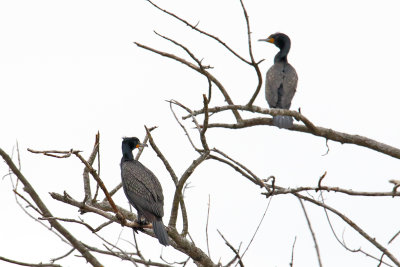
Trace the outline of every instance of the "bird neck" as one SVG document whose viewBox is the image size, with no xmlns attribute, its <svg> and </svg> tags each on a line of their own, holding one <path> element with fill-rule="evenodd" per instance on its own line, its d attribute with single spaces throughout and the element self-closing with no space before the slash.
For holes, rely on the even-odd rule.
<svg viewBox="0 0 400 267">
<path fill-rule="evenodd" d="M 122 144 L 123 161 L 133 161 L 133 156 L 132 149 L 126 144 Z"/>
<path fill-rule="evenodd" d="M 284 43 L 280 50 L 276 55 L 274 59 L 274 63 L 281 62 L 287 63 L 288 62 L 287 57 L 288 54 L 290 49 L 290 43 Z"/>
</svg>

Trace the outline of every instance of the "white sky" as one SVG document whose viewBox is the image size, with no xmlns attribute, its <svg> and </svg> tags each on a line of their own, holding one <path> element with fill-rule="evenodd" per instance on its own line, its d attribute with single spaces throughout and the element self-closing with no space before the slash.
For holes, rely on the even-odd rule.
<svg viewBox="0 0 400 267">
<path fill-rule="evenodd" d="M 247 104 L 256 86 L 255 72 L 217 44 L 157 10 L 143 0 L 121 1 L 4 1 L 0 2 L 0 147 L 10 154 L 17 139 L 21 150 L 22 171 L 49 206 L 54 215 L 61 217 L 76 216 L 78 211 L 51 199 L 47 192 L 67 192 L 77 199 L 83 199 L 81 174 L 83 169 L 77 159 L 52 159 L 28 153 L 25 149 L 81 149 L 86 157 L 91 150 L 97 130 L 101 133 L 101 173 L 103 181 L 110 188 L 119 183 L 120 142 L 122 136 L 144 137 L 144 125 L 160 127 L 152 133 L 155 140 L 178 174 L 182 173 L 195 155 L 173 117 L 165 100 L 175 99 L 195 109 L 202 108 L 202 94 L 208 91 L 206 79 L 180 64 L 153 54 L 137 47 L 134 41 L 187 58 L 185 53 L 154 34 L 153 30 L 175 39 L 190 48 L 198 57 L 214 67 L 212 71 L 224 84 L 236 104 Z M 250 1 L 245 1 L 251 24 L 255 59 L 266 59 L 261 66 L 265 74 L 278 50 L 272 45 L 255 41 L 279 30 L 292 38 L 292 49 L 288 58 L 299 74 L 298 91 L 292 104 L 293 109 L 300 107 L 303 113 L 317 125 L 369 137 L 400 148 L 398 63 L 400 58 L 398 1 Z M 329 142 L 330 152 L 326 157 L 325 140 L 305 134 L 280 130 L 268 126 L 242 130 L 209 129 L 208 136 L 210 146 L 219 148 L 250 168 L 261 177 L 276 176 L 278 185 L 289 187 L 304 185 L 316 185 L 321 174 L 328 171 L 325 184 L 358 190 L 391 191 L 390 179 L 399 179 L 399 160 L 359 147 Z M 208 161 L 199 168 L 190 180 L 192 187 L 186 195 L 191 233 L 197 244 L 206 252 L 204 233 L 208 196 L 211 195 L 210 240 L 212 260 L 226 263 L 233 256 L 216 232 L 218 228 L 234 246 L 246 247 L 267 204 L 258 188 L 231 170 Z M 295 266 L 317 266 L 313 244 L 298 201 L 292 196 L 275 196 L 260 230 L 244 260 L 245 266 L 289 266 L 292 242 L 296 235 Z M 69 250 L 53 235 L 26 216 L 15 203 L 9 177 L 0 181 L 0 195 L 3 217 L 0 221 L 0 256 L 34 263 L 45 262 Z M 246 29 L 239 1 L 174 1 L 158 1 L 161 6 L 177 14 L 222 39 L 241 55 L 248 58 Z M 343 212 L 384 245 L 399 230 L 398 199 L 367 199 L 328 194 L 326 202 Z M 324 266 L 377 266 L 363 255 L 346 252 L 334 239 L 321 209 L 306 203 L 319 244 Z M 166 200 L 164 223 L 168 222 L 173 192 L 172 180 L 151 148 L 142 155 L 141 161 L 157 175 L 163 186 Z M 340 237 L 344 231 L 345 242 L 353 248 L 363 248 L 379 258 L 380 254 L 332 214 L 331 218 Z M 159 255 L 161 248 L 155 240 L 139 234 L 144 255 Z M 82 227 L 64 223 L 73 233 L 84 237 L 85 242 L 100 244 L 94 236 L 82 232 Z M 122 228 L 115 226 L 100 233 L 116 242 Z M 85 264 L 81 258 L 71 257 L 62 266 L 79 266 Z M 167 247 L 163 254 L 170 261 L 186 259 L 180 253 L 176 258 Z M 219 92 L 214 90 L 211 106 L 224 104 Z M 114 196 L 119 205 L 129 208 L 123 193 Z M 263 90 L 254 104 L 267 107 Z M 96 216 L 82 215 L 84 219 L 96 225 L 101 224 Z M 124 228 L 122 238 L 132 240 L 131 230 Z M 399 258 L 397 239 L 389 249 Z M 0 163 L 0 175 L 7 174 L 6 164 Z M 232 120 L 230 115 L 215 117 L 223 119 Z M 113 263 L 102 260 L 108 267 Z"/>
</svg>

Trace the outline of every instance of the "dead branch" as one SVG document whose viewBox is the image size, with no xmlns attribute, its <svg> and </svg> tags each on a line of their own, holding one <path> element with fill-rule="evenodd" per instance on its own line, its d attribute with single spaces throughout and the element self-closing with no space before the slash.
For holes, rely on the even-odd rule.
<svg viewBox="0 0 400 267">
<path fill-rule="evenodd" d="M 393 184 L 394 184 L 392 191 L 393 192 L 393 196 L 397 193 L 397 189 L 398 189 L 400 185 L 400 181 L 399 180 L 395 180 L 393 179 L 388 181 Z"/>
<path fill-rule="evenodd" d="M 127 220 L 123 223 L 118 217 L 111 214 L 106 211 L 113 211 L 113 209 L 108 202 L 94 203 L 89 204 L 87 203 L 78 201 L 74 199 L 69 195 L 65 191 L 63 196 L 57 193 L 52 192 L 50 195 L 53 199 L 57 200 L 76 207 L 80 208 L 81 211 L 86 212 L 90 212 L 95 213 L 102 216 L 107 219 L 113 222 L 116 222 L 124 226 L 131 227 L 152 228 L 152 224 L 145 225 L 141 225 L 133 220 L 137 218 L 132 213 L 126 210 L 121 207 L 117 207 L 117 208 L 124 218 L 129 219 L 129 221 Z"/>
<path fill-rule="evenodd" d="M 297 118 L 307 125 L 305 126 L 296 124 L 289 130 L 299 132 L 308 133 L 341 143 L 342 144 L 353 144 L 368 148 L 381 153 L 400 159 L 400 149 L 388 145 L 360 135 L 353 135 L 345 133 L 322 127 L 314 126 L 308 119 L 298 112 L 290 110 L 274 109 L 266 109 L 242 106 L 225 106 L 229 109 L 247 110 L 263 114 L 278 115 L 288 115 Z M 256 117 L 258 118 L 246 119 L 234 124 L 222 123 L 209 123 L 207 128 L 218 128 L 241 129 L 256 126 L 268 125 L 273 126 L 271 118 L 261 117 Z M 226 107 L 219 107 L 215 108 L 209 108 L 209 112 L 217 112 L 221 109 Z M 187 116 L 183 117 L 187 119 Z"/>
<path fill-rule="evenodd" d="M 182 63 L 183 64 L 194 70 L 195 70 L 201 74 L 207 76 L 219 89 L 224 97 L 226 102 L 230 105 L 233 105 L 233 102 L 230 97 L 223 85 L 219 82 L 220 81 L 213 76 L 213 75 L 203 68 L 201 68 L 175 55 L 157 50 L 155 49 L 139 43 L 135 42 L 136 45 L 144 49 L 160 55 L 164 57 L 167 57 L 175 60 Z M 233 113 L 236 119 L 236 121 L 241 121 L 241 117 L 237 110 L 232 110 Z"/>
<path fill-rule="evenodd" d="M 314 243 L 317 256 L 318 262 L 320 267 L 322 267 L 322 265 L 320 253 L 318 243 L 314 232 L 312 227 L 311 222 L 308 215 L 304 205 L 301 199 L 298 199 L 299 201 L 305 216 L 310 232 Z"/>
<path fill-rule="evenodd" d="M 160 158 L 170 175 L 175 185 L 179 184 L 178 183 L 178 178 L 175 173 L 173 169 L 166 158 L 162 153 L 158 147 L 155 143 L 151 134 L 147 127 L 145 126 L 146 131 L 149 141 L 150 144 L 152 148 L 156 153 L 159 158 Z"/>
<path fill-rule="evenodd" d="M 221 237 L 225 242 L 226 245 L 235 253 L 236 257 L 238 260 L 239 265 L 242 267 L 244 267 L 244 266 L 241 256 L 239 254 L 239 250 L 236 250 L 226 239 L 218 229 L 217 230 L 217 231 Z"/>
<path fill-rule="evenodd" d="M 171 228 L 175 228 L 178 214 L 178 208 L 180 200 L 182 197 L 182 190 L 187 180 L 197 167 L 208 157 L 209 153 L 207 151 L 202 154 L 195 160 L 192 163 L 186 170 L 181 177 L 178 182 L 175 192 L 172 206 L 170 218 L 169 225 Z"/>
<path fill-rule="evenodd" d="M 222 41 L 217 37 L 199 29 L 196 25 L 191 24 L 187 21 L 181 18 L 173 13 L 161 8 L 149 0 L 147 0 L 148 2 L 161 11 L 170 16 L 174 17 L 174 18 L 188 26 L 194 30 L 210 38 L 215 40 L 222 45 L 229 51 L 238 58 L 242 61 L 250 65 L 251 65 L 251 62 L 248 61 L 242 57 L 232 49 L 224 42 Z"/>
<path fill-rule="evenodd" d="M 39 267 L 62 267 L 61 265 L 50 263 L 38 263 L 40 264 L 27 263 L 19 261 L 13 260 L 0 256 L 0 260 L 3 261 L 18 265 L 24 266 Z"/>
<path fill-rule="evenodd" d="M 354 253 L 360 252 L 361 253 L 368 257 L 369 257 L 375 260 L 388 266 L 393 267 L 393 266 L 387 263 L 382 261 L 383 255 L 380 260 L 376 257 L 366 252 L 360 248 L 356 249 L 352 249 L 347 246 L 344 241 L 344 238 L 342 242 L 338 237 L 334 229 L 330 219 L 328 213 L 327 209 L 324 208 L 324 211 L 329 225 L 332 232 L 335 238 L 341 246 L 347 250 L 348 251 Z M 321 193 L 321 198 L 323 202 L 323 197 Z"/>
<path fill-rule="evenodd" d="M 206 227 L 205 231 L 206 237 L 206 241 L 208 256 L 211 257 L 210 255 L 209 242 L 208 228 L 209 224 L 210 210 L 210 204 L 211 206 L 210 199 L 210 193 L 208 196 L 208 207 L 207 212 Z"/>
<path fill-rule="evenodd" d="M 203 62 L 197 58 L 188 48 L 174 40 L 171 39 L 165 36 L 161 35 L 156 32 L 155 32 L 157 35 L 165 39 L 182 48 L 198 65 L 201 70 L 209 69 L 213 67 L 209 66 L 205 66 L 201 63 Z M 207 79 L 208 84 L 209 88 L 208 98 L 208 102 L 209 104 L 211 100 L 212 90 L 212 82 L 208 76 L 206 75 L 204 75 Z"/>
<path fill-rule="evenodd" d="M 245 254 L 248 250 L 254 239 L 257 234 L 260 227 L 262 223 L 269 208 L 272 198 L 270 198 L 266 208 L 264 212 L 256 229 L 250 241 L 245 250 L 241 256 L 241 259 L 243 259 L 245 255 Z"/>
<path fill-rule="evenodd" d="M 199 152 L 199 150 L 195 145 L 188 132 L 184 125 L 180 122 L 174 110 L 173 111 L 172 101 L 173 100 L 169 101 L 168 101 L 170 105 L 170 109 L 175 119 L 180 126 L 183 130 L 189 141 L 194 150 Z"/>
<path fill-rule="evenodd" d="M 52 213 L 48 209 L 44 203 L 31 185 L 15 165 L 9 156 L 0 148 L 0 155 L 2 156 L 6 163 L 13 172 L 24 185 L 25 186 L 25 190 L 30 196 L 45 217 L 53 217 Z M 89 263 L 96 267 L 103 265 L 84 247 L 82 243 L 78 240 L 66 229 L 56 220 L 49 220 L 49 223 L 61 234 L 70 242 L 72 246 L 76 248 Z"/>
<path fill-rule="evenodd" d="M 292 267 L 293 267 L 294 257 L 294 251 L 295 245 L 297 238 L 298 237 L 295 237 L 292 247 L 291 260 L 289 266 Z"/>
<path fill-rule="evenodd" d="M 62 259 L 65 258 L 71 254 L 75 249 L 76 248 L 73 248 L 66 253 L 56 258 L 51 259 L 51 262 L 54 263 L 54 262 Z"/>
<path fill-rule="evenodd" d="M 240 0 L 240 3 L 242 8 L 246 23 L 247 29 L 248 45 L 249 55 L 251 60 L 251 64 L 254 68 L 255 69 L 258 81 L 256 89 L 252 97 L 248 103 L 247 106 L 252 106 L 254 102 L 260 91 L 262 84 L 262 76 L 261 71 L 259 67 L 259 63 L 256 63 L 253 55 L 251 39 L 251 34 L 249 17 L 246 9 L 242 0 Z"/>
<path fill-rule="evenodd" d="M 380 197 L 392 197 L 396 196 L 396 197 L 400 196 L 400 192 L 396 192 L 394 195 L 392 191 L 386 192 L 374 192 L 360 191 L 356 191 L 349 189 L 345 189 L 337 187 L 322 186 L 320 187 L 306 187 L 308 186 L 293 188 L 285 188 L 277 186 L 275 186 L 275 191 L 272 195 L 288 194 L 299 193 L 305 191 L 321 191 L 341 193 L 353 196 L 357 196 Z M 267 184 L 266 185 L 267 188 L 271 188 L 273 187 Z M 265 195 L 270 194 L 268 193 L 261 193 Z"/>
<path fill-rule="evenodd" d="M 318 184 L 318 188 L 317 188 L 316 192 L 321 189 L 318 189 L 322 187 L 321 186 L 322 181 L 325 177 L 327 173 L 327 171 L 325 171 L 323 175 L 319 178 Z"/>
<path fill-rule="evenodd" d="M 89 173 L 89 169 L 85 166 L 83 174 L 84 189 L 85 197 L 86 200 L 89 201 L 92 199 L 90 184 Z M 87 162 L 91 165 L 93 165 L 95 159 L 98 154 L 99 150 L 100 138 L 100 134 L 99 131 L 96 135 L 95 139 L 95 143 L 91 154 Z M 94 198 L 95 200 L 97 195 L 96 193 Z M 96 192 L 97 193 L 97 189 Z"/>
<path fill-rule="evenodd" d="M 207 98 L 205 94 L 203 94 L 203 100 L 204 108 L 203 108 L 205 112 L 203 113 L 205 114 L 204 117 L 203 126 L 200 132 L 200 139 L 202 143 L 204 150 L 205 151 L 209 153 L 210 150 L 207 143 L 205 135 L 206 131 L 207 131 L 209 118 L 208 109 L 208 103 Z"/>
<path fill-rule="evenodd" d="M 187 255 L 195 261 L 201 264 L 201 266 L 210 267 L 217 267 L 217 265 L 213 263 L 211 259 L 199 248 L 195 246 L 195 244 L 182 237 L 176 230 L 175 228 L 171 228 L 169 232 L 168 233 L 171 238 L 175 242 L 176 246 L 175 248 Z"/>
<path fill-rule="evenodd" d="M 388 257 L 394 263 L 398 266 L 400 266 L 400 262 L 391 253 L 374 238 L 373 238 L 369 235 L 355 223 L 343 214 L 341 213 L 337 210 L 325 204 L 308 197 L 302 195 L 297 193 L 293 193 L 296 197 L 300 198 L 330 211 L 335 214 L 339 217 L 356 231 L 373 245 Z"/>
</svg>

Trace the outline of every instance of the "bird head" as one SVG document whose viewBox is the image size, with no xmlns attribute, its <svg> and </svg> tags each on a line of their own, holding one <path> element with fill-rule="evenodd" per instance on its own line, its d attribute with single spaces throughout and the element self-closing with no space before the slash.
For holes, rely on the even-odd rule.
<svg viewBox="0 0 400 267">
<path fill-rule="evenodd" d="M 123 137 L 122 145 L 125 146 L 127 146 L 132 150 L 136 148 L 143 147 L 147 147 L 147 145 L 143 143 L 140 142 L 138 138 L 134 137 Z"/>
<path fill-rule="evenodd" d="M 259 39 L 259 41 L 265 41 L 274 44 L 279 48 L 281 49 L 285 46 L 283 45 L 289 44 L 290 46 L 290 39 L 286 34 L 277 32 L 279 33 L 277 33 L 271 34 L 268 38 L 264 39 Z"/>
</svg>

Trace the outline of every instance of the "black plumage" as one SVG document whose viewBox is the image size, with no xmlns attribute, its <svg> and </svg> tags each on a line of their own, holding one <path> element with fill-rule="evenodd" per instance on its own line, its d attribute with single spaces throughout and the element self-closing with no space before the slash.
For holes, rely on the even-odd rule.
<svg viewBox="0 0 400 267">
<path fill-rule="evenodd" d="M 289 52 L 291 44 L 290 38 L 286 35 L 282 33 L 276 33 L 271 35 L 266 39 L 261 39 L 258 41 L 266 41 L 275 44 L 280 50 L 275 57 L 273 66 L 268 71 L 266 77 L 266 98 L 270 108 L 289 109 L 297 87 L 298 77 L 295 69 L 288 63 L 287 56 Z M 278 115 L 273 117 L 273 124 L 280 128 L 285 128 L 289 129 L 293 127 L 293 118 L 290 116 L 282 116 Z"/>
<path fill-rule="evenodd" d="M 129 137 L 122 140 L 122 150 L 123 156 L 121 160 L 121 175 L 124 192 L 130 203 L 137 211 L 138 215 L 138 222 L 143 223 L 152 222 L 154 233 L 161 244 L 165 246 L 169 245 L 168 235 L 162 220 L 164 213 L 163 209 L 164 199 L 161 185 L 156 176 L 148 169 L 138 161 L 133 158 L 132 150 L 146 145 L 140 143 L 139 139 L 135 137 Z M 145 222 L 141 220 L 145 218 Z"/>
</svg>

